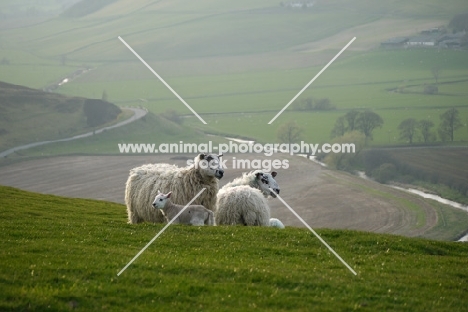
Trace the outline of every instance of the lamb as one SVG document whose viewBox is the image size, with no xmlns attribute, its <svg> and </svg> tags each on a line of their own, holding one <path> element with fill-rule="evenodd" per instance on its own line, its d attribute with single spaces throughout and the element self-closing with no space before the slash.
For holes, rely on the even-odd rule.
<svg viewBox="0 0 468 312">
<path fill-rule="evenodd" d="M 207 225 L 214 225 L 214 219 L 213 212 L 207 209 L 201 205 L 190 205 L 172 222 L 175 224 L 183 224 L 200 226 Z M 164 194 L 159 191 L 155 198 L 152 204 L 153 207 L 161 210 L 165 217 L 168 222 L 178 215 L 180 211 L 182 211 L 185 206 L 179 205 L 172 203 L 171 199 L 171 192 Z"/>
<path fill-rule="evenodd" d="M 284 225 L 279 219 L 275 218 L 271 218 L 269 221 L 269 226 L 272 227 L 278 228 L 280 229 L 284 229 L 285 227 Z"/>
<path fill-rule="evenodd" d="M 223 177 L 224 171 L 220 165 L 219 158 L 223 155 L 205 154 L 200 154 L 194 158 L 193 164 L 189 166 L 181 168 L 176 166 L 163 163 L 159 164 L 147 164 L 131 169 L 126 184 L 125 199 L 128 215 L 128 222 L 134 224 L 146 221 L 156 223 L 164 223 L 165 219 L 160 210 L 155 210 L 151 205 L 152 200 L 157 194 L 157 190 L 164 192 L 172 191 L 171 197 L 173 202 L 177 204 L 186 203 L 193 199 L 200 189 L 207 188 L 194 202 L 194 204 L 202 205 L 213 212 L 216 206 L 216 195 L 218 191 L 218 180 Z"/>
<path fill-rule="evenodd" d="M 218 225 L 237 225 L 235 224 L 266 226 L 270 226 L 270 209 L 266 199 L 268 196 L 275 197 L 280 192 L 280 188 L 274 178 L 278 174 L 275 172 L 270 173 L 265 173 L 260 170 L 256 170 L 246 174 L 244 173 L 242 177 L 237 178 L 232 181 L 219 190 L 217 198 L 217 209 L 215 213 L 215 217 Z M 274 190 L 274 192 L 270 192 L 270 188 Z"/>
</svg>

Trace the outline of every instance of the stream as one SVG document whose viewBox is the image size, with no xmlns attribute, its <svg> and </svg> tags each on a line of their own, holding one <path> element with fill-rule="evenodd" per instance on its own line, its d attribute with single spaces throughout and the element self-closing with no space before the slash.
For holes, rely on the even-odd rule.
<svg viewBox="0 0 468 312">
<path fill-rule="evenodd" d="M 427 199 L 431 199 L 436 201 L 453 207 L 459 209 L 461 209 L 468 213 L 468 206 L 463 204 L 446 199 L 434 194 L 427 193 L 416 189 L 410 188 L 405 188 L 393 185 L 388 185 L 388 186 L 398 190 L 413 194 L 415 194 L 419 196 Z M 359 177 L 367 180 L 371 180 L 364 172 L 360 171 L 357 172 Z M 461 242 L 468 242 L 468 233 L 462 237 L 457 241 Z"/>
</svg>

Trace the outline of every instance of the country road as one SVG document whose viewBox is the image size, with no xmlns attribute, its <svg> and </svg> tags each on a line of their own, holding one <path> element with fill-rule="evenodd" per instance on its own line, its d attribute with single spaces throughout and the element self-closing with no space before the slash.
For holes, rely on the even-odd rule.
<svg viewBox="0 0 468 312">
<path fill-rule="evenodd" d="M 125 108 L 134 111 L 133 116 L 125 120 L 111 126 L 104 127 L 100 129 L 79 135 L 74 136 L 69 138 L 47 141 L 36 142 L 23 145 L 12 148 L 7 150 L 0 153 L 0 158 L 5 157 L 17 151 L 52 143 L 70 141 L 87 137 L 91 136 L 95 134 L 98 134 L 104 131 L 119 127 L 126 125 L 143 117 L 149 112 L 145 109 L 135 108 Z"/>
</svg>

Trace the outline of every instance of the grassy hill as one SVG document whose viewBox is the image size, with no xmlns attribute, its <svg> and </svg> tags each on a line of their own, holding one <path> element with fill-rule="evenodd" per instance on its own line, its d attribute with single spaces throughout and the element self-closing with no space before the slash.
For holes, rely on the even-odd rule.
<svg viewBox="0 0 468 312">
<path fill-rule="evenodd" d="M 21 86 L 0 82 L 0 151 L 13 147 L 29 143 L 70 137 L 77 134 L 92 130 L 88 121 L 92 117 L 97 115 L 96 124 L 115 119 L 121 110 L 112 104 L 97 100 L 90 101 L 79 97 L 70 97 L 46 92 Z M 97 111 L 98 107 L 103 107 L 103 111 Z M 84 110 L 84 105 L 87 109 L 88 113 Z"/>
<path fill-rule="evenodd" d="M 324 311 L 351 310 L 374 311 L 464 311 L 468 303 L 466 298 L 468 271 L 466 264 L 468 245 L 463 243 L 443 242 L 361 232 L 319 229 L 319 233 L 359 274 L 354 276 L 342 266 L 312 234 L 305 229 L 289 228 L 284 230 L 250 227 L 206 227 L 170 226 L 120 277 L 116 275 L 130 260 L 163 226 L 150 224 L 132 225 L 126 224 L 126 213 L 123 205 L 99 201 L 71 199 L 26 192 L 7 187 L 0 187 L 0 227 L 4 236 L 0 243 L 0 307 L 1 311 L 42 310 L 61 311 L 70 309 L 123 311 L 164 310 L 190 311 L 209 310 L 213 311 L 264 310 Z"/>
<path fill-rule="evenodd" d="M 28 27 L 0 28 L 0 60 L 5 59 L 6 64 L 0 65 L 0 80 L 37 88 L 43 87 L 82 67 L 94 69 L 59 88 L 59 93 L 98 99 L 105 89 L 111 101 L 119 105 L 143 105 L 156 114 L 173 108 L 182 114 L 191 114 L 116 37 L 121 36 L 209 123 L 205 127 L 196 118 L 187 118 L 186 127 L 212 133 L 227 133 L 266 142 L 275 141 L 277 129 L 288 120 L 296 120 L 304 129 L 304 139 L 311 142 L 327 142 L 336 119 L 350 109 L 373 109 L 384 118 L 384 127 L 375 131 L 373 145 L 399 144 L 397 128 L 402 119 L 410 117 L 431 119 L 438 126 L 438 117 L 447 107 L 457 107 L 464 122 L 468 117 L 468 107 L 466 103 L 468 53 L 464 51 L 430 49 L 396 50 L 378 49 L 380 42 L 395 36 L 417 35 L 421 30 L 446 25 L 453 16 L 467 8 L 464 0 L 454 0 L 448 5 L 439 1 L 387 1 L 383 3 L 368 0 L 348 1 L 341 0 L 319 1 L 309 10 L 285 9 L 275 0 L 249 1 L 163 1 L 141 0 L 129 2 L 102 0 L 89 7 L 89 1 L 81 2 L 70 8 L 67 14 Z M 338 110 L 323 112 L 299 112 L 288 109 L 272 126 L 263 126 L 355 35 L 357 40 L 298 100 L 309 97 L 328 98 Z M 422 92 L 425 85 L 435 83 L 430 71 L 435 65 L 442 69 L 438 95 L 427 95 Z M 456 133 L 457 141 L 467 143 L 468 133 L 464 127 Z M 389 90 L 406 90 L 400 94 Z"/>
</svg>

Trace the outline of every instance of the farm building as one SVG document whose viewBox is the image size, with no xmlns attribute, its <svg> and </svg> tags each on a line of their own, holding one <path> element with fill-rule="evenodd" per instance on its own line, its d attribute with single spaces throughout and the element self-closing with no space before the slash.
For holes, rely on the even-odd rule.
<svg viewBox="0 0 468 312">
<path fill-rule="evenodd" d="M 437 41 L 436 38 L 435 38 L 431 36 L 416 36 L 418 37 L 413 37 L 409 39 L 406 43 L 407 46 L 417 46 L 432 47 L 436 46 Z"/>
</svg>

